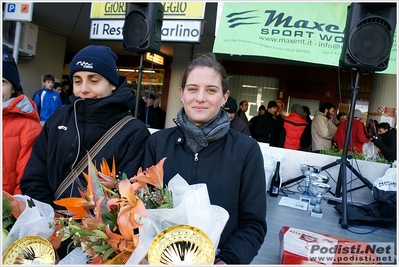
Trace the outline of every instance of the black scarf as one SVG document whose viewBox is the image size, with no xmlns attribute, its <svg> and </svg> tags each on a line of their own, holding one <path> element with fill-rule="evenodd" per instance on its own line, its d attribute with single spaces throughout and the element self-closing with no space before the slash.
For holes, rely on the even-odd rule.
<svg viewBox="0 0 399 267">
<path fill-rule="evenodd" d="M 177 113 L 177 118 L 174 119 L 174 122 L 181 128 L 185 135 L 187 145 L 193 153 L 196 153 L 207 147 L 210 142 L 215 141 L 223 137 L 228 131 L 230 127 L 230 123 L 228 113 L 221 109 L 218 114 L 212 119 L 206 123 L 201 126 L 197 126 L 192 123 L 189 119 L 183 108 Z"/>
</svg>

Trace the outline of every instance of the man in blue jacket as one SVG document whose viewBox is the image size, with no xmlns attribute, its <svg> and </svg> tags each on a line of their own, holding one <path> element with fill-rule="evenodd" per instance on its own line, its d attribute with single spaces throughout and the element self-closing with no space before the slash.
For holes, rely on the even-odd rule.
<svg viewBox="0 0 399 267">
<path fill-rule="evenodd" d="M 53 114 L 55 110 L 62 106 L 61 98 L 59 93 L 53 89 L 54 83 L 54 75 L 48 74 L 43 77 L 43 89 L 39 90 L 34 94 L 32 98 L 36 104 L 37 110 L 40 116 L 40 121 L 42 126 L 46 120 Z"/>
</svg>

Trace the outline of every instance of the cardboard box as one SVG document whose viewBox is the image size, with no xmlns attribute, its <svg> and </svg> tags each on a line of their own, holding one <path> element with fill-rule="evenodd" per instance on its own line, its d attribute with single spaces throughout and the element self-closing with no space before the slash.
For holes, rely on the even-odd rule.
<svg viewBox="0 0 399 267">
<path fill-rule="evenodd" d="M 279 233 L 280 245 L 279 260 L 281 264 L 321 264 L 325 265 L 336 264 L 371 264 L 394 263 L 394 243 L 381 242 L 370 243 L 347 239 L 290 227 L 283 226 Z"/>
</svg>

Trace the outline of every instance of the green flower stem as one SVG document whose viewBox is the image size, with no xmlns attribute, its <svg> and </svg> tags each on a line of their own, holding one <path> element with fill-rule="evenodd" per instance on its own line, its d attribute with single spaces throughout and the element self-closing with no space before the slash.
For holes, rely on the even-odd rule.
<svg viewBox="0 0 399 267">
<path fill-rule="evenodd" d="M 94 252 L 97 254 L 109 249 L 110 247 L 111 249 L 111 245 L 109 244 L 105 244 L 105 245 L 97 247 L 94 248 Z"/>
<path fill-rule="evenodd" d="M 111 248 L 108 249 L 104 254 L 103 258 L 106 260 L 108 259 L 111 254 L 115 252 L 115 249 L 111 247 Z"/>
<path fill-rule="evenodd" d="M 110 239 L 107 234 L 100 230 L 93 230 L 93 231 L 96 235 L 102 239 L 106 239 L 104 240 Z"/>
<path fill-rule="evenodd" d="M 96 236 L 96 233 L 95 232 L 84 229 L 79 226 L 73 225 L 70 224 L 68 227 L 72 233 L 73 232 L 75 234 L 77 233 L 82 236 Z"/>
<path fill-rule="evenodd" d="M 119 198 L 119 194 L 115 192 L 114 192 L 111 190 L 103 186 L 102 185 L 103 190 L 113 195 L 114 197 Z"/>
</svg>

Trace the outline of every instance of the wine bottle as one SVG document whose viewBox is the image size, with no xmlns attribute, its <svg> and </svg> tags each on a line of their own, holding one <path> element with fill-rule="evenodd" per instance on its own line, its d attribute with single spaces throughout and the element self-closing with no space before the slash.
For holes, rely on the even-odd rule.
<svg viewBox="0 0 399 267">
<path fill-rule="evenodd" d="M 271 181 L 270 188 L 269 192 L 270 196 L 276 197 L 279 195 L 280 187 L 280 177 L 279 173 L 280 163 L 281 162 L 277 161 L 276 169 Z"/>
</svg>

